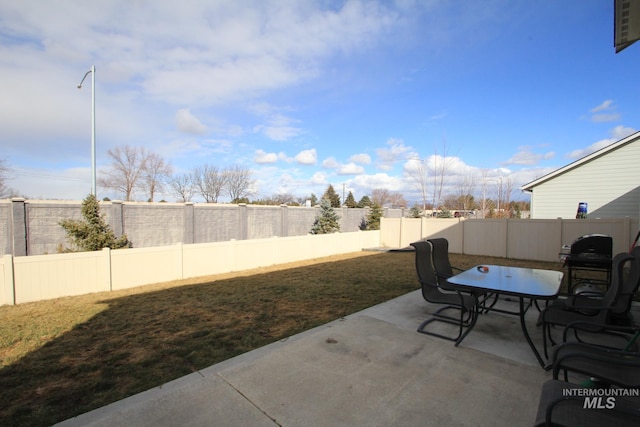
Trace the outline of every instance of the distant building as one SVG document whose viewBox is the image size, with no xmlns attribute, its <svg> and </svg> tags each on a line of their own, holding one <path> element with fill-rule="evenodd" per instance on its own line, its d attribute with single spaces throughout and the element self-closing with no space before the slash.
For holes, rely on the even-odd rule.
<svg viewBox="0 0 640 427">
<path fill-rule="evenodd" d="M 587 202 L 587 218 L 614 218 L 631 217 L 635 219 L 640 218 L 640 131 L 631 135 L 525 185 L 520 188 L 531 194 L 531 219 L 576 218 L 579 202 Z"/>
</svg>

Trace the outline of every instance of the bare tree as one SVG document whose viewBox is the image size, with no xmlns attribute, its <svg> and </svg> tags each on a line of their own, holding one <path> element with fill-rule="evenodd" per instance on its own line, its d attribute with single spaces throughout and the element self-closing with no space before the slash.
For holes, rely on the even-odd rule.
<svg viewBox="0 0 640 427">
<path fill-rule="evenodd" d="M 144 163 L 145 163 L 142 173 L 142 185 L 149 195 L 149 201 L 152 202 L 156 193 L 161 192 L 164 188 L 164 183 L 166 182 L 172 171 L 171 165 L 165 161 L 162 157 L 154 153 L 148 153 Z"/>
<path fill-rule="evenodd" d="M 0 197 L 5 198 L 3 197 L 8 197 L 12 196 L 15 191 L 7 186 L 6 182 L 9 178 L 10 172 L 11 174 L 11 169 L 6 159 L 0 159 Z"/>
<path fill-rule="evenodd" d="M 463 176 L 462 180 L 459 184 L 457 193 L 458 195 L 458 199 L 463 205 L 459 207 L 465 211 L 471 209 L 470 204 L 473 198 L 472 194 L 474 192 L 477 179 L 473 174 L 468 174 Z"/>
<path fill-rule="evenodd" d="M 416 169 L 412 169 L 409 171 L 409 175 L 416 184 L 420 192 L 422 200 L 422 211 L 426 210 L 427 200 L 427 167 L 423 159 L 416 158 L 411 160 L 417 165 Z"/>
<path fill-rule="evenodd" d="M 501 203 L 502 205 L 502 209 L 505 213 L 504 216 L 510 217 L 510 213 L 509 211 L 511 194 L 513 190 L 513 185 L 514 185 L 512 177 L 501 178 L 501 176 L 499 185 L 501 186 L 500 193 L 502 197 Z"/>
<path fill-rule="evenodd" d="M 482 169 L 481 172 L 482 197 L 482 202 L 481 206 L 482 212 L 482 218 L 485 218 L 485 214 L 487 206 L 487 199 L 486 197 L 487 185 L 489 170 L 485 169 Z"/>
<path fill-rule="evenodd" d="M 140 183 L 139 181 L 146 166 L 146 161 L 149 155 L 143 147 L 134 147 L 126 145 L 127 146 L 117 147 L 112 150 L 108 150 L 107 154 L 111 160 L 110 167 L 102 172 L 103 175 L 99 178 L 98 182 L 100 186 L 111 189 L 124 195 L 125 201 L 131 201 L 135 189 Z"/>
<path fill-rule="evenodd" d="M 169 186 L 173 191 L 173 193 L 178 195 L 181 202 L 190 202 L 194 195 L 196 188 L 195 186 L 193 174 L 189 173 L 183 173 L 170 176 L 167 181 Z"/>
<path fill-rule="evenodd" d="M 195 168 L 193 172 L 194 182 L 196 187 L 207 203 L 217 203 L 219 197 L 225 186 L 226 175 L 220 171 L 217 167 L 205 164 L 205 165 Z"/>
<path fill-rule="evenodd" d="M 403 195 L 401 193 L 395 192 L 391 192 L 389 196 L 390 207 L 393 208 L 406 208 L 407 206 L 407 202 Z"/>
<path fill-rule="evenodd" d="M 378 188 L 372 190 L 371 197 L 372 203 L 377 206 L 384 207 L 389 204 L 390 200 L 390 193 L 388 189 Z"/>
<path fill-rule="evenodd" d="M 444 185 L 445 177 L 448 170 L 451 158 L 447 157 L 447 148 L 445 143 L 443 143 L 443 152 L 441 156 L 437 154 L 437 147 L 434 151 L 433 160 L 434 158 L 434 169 L 433 202 L 434 210 L 440 207 Z"/>
<path fill-rule="evenodd" d="M 232 203 L 249 195 L 251 191 L 251 188 L 254 182 L 251 178 L 251 171 L 238 165 L 236 165 L 224 171 L 226 188 Z"/>
</svg>

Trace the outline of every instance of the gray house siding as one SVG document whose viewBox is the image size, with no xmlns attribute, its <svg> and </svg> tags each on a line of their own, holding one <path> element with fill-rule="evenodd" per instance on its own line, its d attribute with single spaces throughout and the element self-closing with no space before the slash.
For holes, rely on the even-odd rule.
<svg viewBox="0 0 640 427">
<path fill-rule="evenodd" d="M 637 133 L 595 153 L 556 171 L 549 175 L 522 187 L 521 189 L 532 192 L 531 207 L 532 219 L 575 218 L 578 202 L 588 202 L 588 218 L 614 218 L 629 217 L 638 218 L 640 214 L 640 133 Z"/>
</svg>

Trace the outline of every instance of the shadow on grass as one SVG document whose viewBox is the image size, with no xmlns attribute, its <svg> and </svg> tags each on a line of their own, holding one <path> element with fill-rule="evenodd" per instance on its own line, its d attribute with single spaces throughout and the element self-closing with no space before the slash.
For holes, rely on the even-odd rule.
<svg viewBox="0 0 640 427">
<path fill-rule="evenodd" d="M 97 303 L 108 305 L 106 309 L 0 371 L 0 425 L 25 426 L 44 426 L 58 422 L 151 388 L 253 349 L 418 289 L 412 253 L 383 253 L 334 262 L 324 263 L 194 285 L 184 285 L 166 289 L 114 298 L 105 298 Z"/>
</svg>

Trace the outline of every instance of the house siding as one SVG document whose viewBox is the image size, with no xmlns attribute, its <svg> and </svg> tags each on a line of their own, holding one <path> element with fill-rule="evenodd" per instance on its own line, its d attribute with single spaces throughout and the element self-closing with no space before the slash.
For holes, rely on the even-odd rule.
<svg viewBox="0 0 640 427">
<path fill-rule="evenodd" d="M 640 211 L 640 136 L 630 142 L 567 171 L 535 186 L 532 195 L 532 218 L 539 219 L 566 218 L 575 218 L 576 213 L 579 202 L 588 202 L 588 218 L 612 218 L 629 217 L 638 218 Z"/>
</svg>

